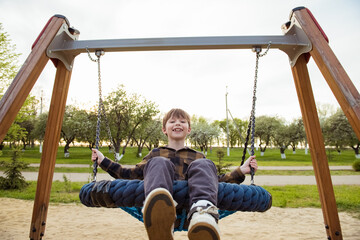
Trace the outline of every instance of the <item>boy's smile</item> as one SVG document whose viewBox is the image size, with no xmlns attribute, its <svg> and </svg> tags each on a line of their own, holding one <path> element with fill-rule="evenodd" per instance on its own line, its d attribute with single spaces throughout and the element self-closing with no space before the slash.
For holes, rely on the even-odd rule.
<svg viewBox="0 0 360 240">
<path fill-rule="evenodd" d="M 165 128 L 163 128 L 163 133 L 167 135 L 169 140 L 185 140 L 186 136 L 190 133 L 191 129 L 187 120 L 183 118 L 179 118 L 171 117 L 166 123 Z"/>
</svg>

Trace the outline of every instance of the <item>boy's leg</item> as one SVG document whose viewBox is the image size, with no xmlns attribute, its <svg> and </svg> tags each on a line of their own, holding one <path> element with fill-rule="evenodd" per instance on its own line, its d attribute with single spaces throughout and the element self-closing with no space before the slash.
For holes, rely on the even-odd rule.
<svg viewBox="0 0 360 240">
<path fill-rule="evenodd" d="M 206 159 L 199 159 L 192 162 L 189 166 L 187 170 L 186 175 L 188 182 L 189 191 L 190 205 L 191 206 L 200 200 L 206 200 L 210 202 L 214 205 L 217 206 L 218 186 L 218 179 L 216 167 L 214 163 L 210 160 Z"/>
<path fill-rule="evenodd" d="M 145 197 L 147 197 L 149 193 L 153 190 L 157 188 L 164 188 L 168 190 L 172 195 L 173 191 L 173 184 L 175 173 L 175 166 L 169 159 L 162 157 L 154 157 L 147 162 L 144 168 L 144 185 Z"/>
<path fill-rule="evenodd" d="M 144 186 L 146 199 L 145 200 L 143 210 L 143 217 L 145 226 L 150 240 L 156 240 L 160 239 L 169 240 L 173 240 L 173 226 L 176 216 L 175 204 L 172 197 L 173 179 L 174 181 L 175 168 L 174 164 L 167 159 L 162 157 L 157 157 L 148 161 L 144 169 Z"/>
<path fill-rule="evenodd" d="M 207 159 L 198 159 L 189 165 L 186 176 L 188 180 L 190 203 L 191 208 L 188 215 L 188 220 L 190 221 L 188 234 L 189 240 L 220 240 L 220 232 L 217 224 L 219 217 L 217 206 L 218 184 L 218 179 L 216 167 L 214 163 Z"/>
</svg>

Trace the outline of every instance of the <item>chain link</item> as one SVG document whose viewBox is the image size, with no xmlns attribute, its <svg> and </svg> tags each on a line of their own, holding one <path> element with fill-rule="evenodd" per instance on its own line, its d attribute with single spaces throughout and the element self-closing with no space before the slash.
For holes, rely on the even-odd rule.
<svg viewBox="0 0 360 240">
<path fill-rule="evenodd" d="M 258 47 L 253 50 L 256 52 L 256 58 L 255 71 L 254 80 L 253 93 L 252 106 L 249 123 L 249 128 L 251 128 L 251 143 L 250 147 L 251 151 L 251 155 L 252 157 L 255 153 L 255 149 L 254 151 L 255 145 L 255 119 L 256 99 L 257 84 L 258 76 L 259 58 L 265 56 L 268 52 L 270 48 L 271 44 L 271 42 L 269 42 L 266 50 L 262 55 L 261 53 L 262 49 Z M 255 174 L 254 170 L 250 165 L 251 183 L 253 186 L 254 184 L 254 176 Z"/>
<path fill-rule="evenodd" d="M 98 68 L 98 88 L 99 102 L 97 118 L 96 132 L 95 147 L 97 149 L 99 149 L 100 135 L 101 116 L 102 117 L 103 117 L 105 122 L 108 135 L 110 141 L 110 145 L 112 149 L 115 156 L 115 151 L 114 144 L 109 124 L 106 115 L 106 113 L 104 105 L 102 98 L 102 90 L 101 69 L 100 58 L 103 54 L 104 56 L 104 51 L 100 50 L 96 50 L 95 54 L 97 57 L 97 59 L 93 59 L 90 54 L 90 52 L 87 47 L 86 49 L 88 54 L 89 59 L 94 62 L 97 62 Z M 97 167 L 98 166 L 97 161 L 95 161 L 93 167 L 93 181 L 96 181 Z"/>
</svg>

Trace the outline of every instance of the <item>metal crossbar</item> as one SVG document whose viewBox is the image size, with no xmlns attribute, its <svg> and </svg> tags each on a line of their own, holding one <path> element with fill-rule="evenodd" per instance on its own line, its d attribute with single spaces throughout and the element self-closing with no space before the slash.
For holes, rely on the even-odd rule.
<svg viewBox="0 0 360 240">
<path fill-rule="evenodd" d="M 99 50 L 107 52 L 136 51 L 193 50 L 214 50 L 237 49 L 241 49 L 266 48 L 271 42 L 271 48 L 278 49 L 284 52 L 289 56 L 290 64 L 293 66 L 300 55 L 304 53 L 308 52 L 312 49 L 312 45 L 302 30 L 295 20 L 289 29 L 284 30 L 284 35 L 252 36 L 221 36 L 199 37 L 180 37 L 158 38 L 119 39 L 87 40 L 77 40 L 77 36 L 70 36 L 69 30 L 65 27 L 60 28 L 58 33 L 47 49 L 47 55 L 51 58 L 56 58 L 62 61 L 71 72 L 74 58 L 81 53 L 94 52 Z"/>
<path fill-rule="evenodd" d="M 266 48 L 271 41 L 271 48 L 276 48 L 285 51 L 290 47 L 304 47 L 308 46 L 308 42 L 300 42 L 295 35 L 285 35 L 283 36 L 228 36 L 206 37 L 187 37 L 165 38 L 150 38 L 128 39 L 115 39 L 93 40 L 88 40 L 68 41 L 59 46 L 55 47 L 50 51 L 55 52 L 66 52 L 70 54 L 75 54 L 86 53 L 86 49 L 92 52 L 101 49 L 107 52 L 134 51 L 150 51 L 173 50 L 190 50 L 223 49 L 251 49 L 255 47 L 259 47 Z"/>
</svg>

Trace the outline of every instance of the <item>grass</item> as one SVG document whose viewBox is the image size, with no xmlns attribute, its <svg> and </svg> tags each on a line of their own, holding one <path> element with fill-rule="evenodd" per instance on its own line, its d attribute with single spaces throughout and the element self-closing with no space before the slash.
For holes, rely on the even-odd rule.
<svg viewBox="0 0 360 240">
<path fill-rule="evenodd" d="M 287 175 L 296 176 L 314 176 L 314 171 L 310 170 L 261 170 L 261 167 L 260 168 L 256 173 L 257 177 L 259 175 L 278 175 L 289 176 Z M 74 167 L 56 167 L 53 172 L 64 173 L 92 173 L 93 169 L 92 166 L 88 165 L 90 166 L 86 168 Z M 330 173 L 332 175 L 360 175 L 360 171 L 357 172 L 352 170 L 331 170 Z M 26 172 L 37 172 L 39 171 L 39 167 L 30 167 L 22 171 Z M 98 168 L 98 172 L 101 173 L 107 173 L 104 171 L 100 168 Z M 0 171 L 4 171 L 4 168 L 0 167 Z"/>
<path fill-rule="evenodd" d="M 273 195 L 273 207 L 290 208 L 299 208 L 303 207 L 320 208 L 320 202 L 317 187 L 312 185 L 289 185 L 285 186 L 262 186 Z M 335 185 L 334 189 L 338 210 L 347 212 L 360 219 L 360 186 L 356 185 Z M 72 182 L 68 180 L 63 182 L 58 181 L 54 181 L 52 185 L 50 199 L 50 203 L 76 203 L 80 204 L 79 196 L 79 192 L 81 188 L 86 182 Z M 0 197 L 12 198 L 30 200 L 34 200 L 36 191 L 36 181 L 30 181 L 30 186 L 23 190 L 0 190 Z"/>
<path fill-rule="evenodd" d="M 261 170 L 261 169 L 256 172 L 256 175 L 283 175 L 288 176 L 286 175 L 297 176 L 314 176 L 314 171 L 307 170 L 305 171 L 285 170 Z M 360 175 L 360 172 L 356 172 L 352 170 L 331 170 L 330 173 L 332 175 Z"/>
<path fill-rule="evenodd" d="M 267 149 L 264 156 L 260 156 L 259 152 L 255 151 L 260 168 L 256 175 L 314 175 L 314 171 L 287 171 L 283 170 L 279 171 L 275 170 L 261 170 L 261 166 L 311 166 L 312 163 L 310 154 L 305 154 L 303 149 L 298 149 L 294 155 L 291 150 L 287 150 L 286 152 L 287 159 L 281 159 L 280 154 L 278 149 Z M 65 159 L 63 152 L 63 147 L 59 147 L 56 162 L 58 164 L 82 164 L 90 166 L 85 168 L 79 167 L 71 168 L 67 167 L 55 168 L 55 172 L 74 173 L 88 173 L 92 172 L 91 152 L 89 148 L 85 147 L 74 147 L 70 148 L 70 157 Z M 329 161 L 329 165 L 344 165 L 351 166 L 356 159 L 353 150 L 345 150 L 339 155 L 336 151 L 327 151 Z M 222 161 L 223 164 L 229 164 L 235 166 L 240 165 L 242 156 L 243 148 L 233 148 L 230 152 L 230 156 L 225 155 Z M 40 163 L 41 157 L 38 146 L 34 148 L 23 151 L 21 160 L 27 163 Z M 142 160 L 136 156 L 137 148 L 133 147 L 128 147 L 126 153 L 120 162 L 124 164 L 134 165 Z M 360 174 L 360 172 L 350 171 L 331 171 L 331 175 L 351 175 Z M 10 161 L 11 151 L 9 148 L 4 148 L 2 156 L 0 156 L 0 160 Z M 208 152 L 207 157 L 217 163 L 218 161 L 216 154 L 217 148 L 213 148 L 212 152 Z M 113 159 L 114 158 L 113 154 L 108 152 L 108 147 L 100 148 L 100 149 L 106 156 Z M 30 167 L 24 171 L 38 172 L 39 168 L 37 167 Z M 143 157 L 147 154 L 149 150 L 145 149 L 143 151 Z M 100 169 L 99 167 L 99 172 L 105 172 Z M 225 153 L 227 149 L 223 148 Z M 2 167 L 0 170 L 4 170 Z"/>
<path fill-rule="evenodd" d="M 316 186 L 308 185 L 289 185 L 287 186 L 264 186 L 273 196 L 273 206 L 278 207 L 288 207 L 292 208 L 305 207 L 309 207 L 320 208 L 319 194 Z M 267 149 L 264 156 L 260 156 L 260 152 L 256 152 L 258 162 L 260 166 L 312 166 L 310 154 L 305 155 L 303 150 L 297 150 L 296 155 L 289 150 L 285 151 L 287 158 L 284 160 L 280 158 L 280 154 L 278 149 Z M 349 212 L 360 218 L 360 185 L 335 185 L 334 188 L 338 210 Z M 55 172 L 84 172 L 88 173 L 92 172 L 90 159 L 91 155 L 91 151 L 85 147 L 72 147 L 70 150 L 70 158 L 65 158 L 63 152 L 63 148 L 59 147 L 57 155 L 56 163 L 69 164 L 85 164 L 89 166 L 88 168 L 56 168 Z M 51 190 L 50 202 L 55 203 L 80 203 L 78 195 L 81 188 L 86 182 L 72 182 L 64 178 L 64 182 L 54 181 Z M 36 182 L 30 181 L 30 186 L 24 190 L 0 190 L 0 197 L 34 200 L 36 191 Z M 344 165 L 351 166 L 355 159 L 353 150 L 344 150 L 340 156 L 334 151 L 327 151 L 328 157 L 329 165 Z M 266 170 L 259 170 L 256 175 L 314 175 L 314 171 L 294 171 L 276 170 L 272 171 Z M 21 159 L 28 163 L 40 163 L 41 155 L 38 148 L 24 150 Z M 239 165 L 241 161 L 242 149 L 238 148 L 231 149 L 230 156 L 224 156 L 223 163 Z M 137 148 L 128 148 L 125 156 L 121 161 L 122 164 L 134 165 L 142 160 L 136 156 Z M 331 171 L 331 175 L 347 175 L 360 174 L 360 172 L 350 171 Z M 10 149 L 5 148 L 0 159 L 7 161 L 10 159 Z M 207 157 L 217 163 L 216 148 L 213 148 L 212 152 L 209 152 Z M 108 147 L 99 149 L 108 157 L 113 158 L 112 154 L 108 152 Z M 29 168 L 28 171 L 38 171 L 38 168 Z M 149 151 L 143 150 L 143 157 Z M 223 152 L 227 153 L 225 147 Z M 103 172 L 100 168 L 98 172 Z"/>
<path fill-rule="evenodd" d="M 285 186 L 262 186 L 273 195 L 273 206 L 285 208 L 295 208 L 306 207 L 321 208 L 319 196 L 317 188 L 315 185 L 289 185 Z M 334 190 L 338 211 L 343 211 L 351 213 L 355 217 L 360 219 L 360 185 L 334 185 Z"/>
<path fill-rule="evenodd" d="M 264 156 L 260 156 L 260 151 L 254 151 L 260 166 L 311 166 L 312 164 L 310 153 L 306 155 L 303 149 L 298 149 L 294 155 L 290 149 L 285 151 L 287 159 L 281 159 L 279 149 L 267 149 Z M 56 159 L 56 163 L 61 164 L 91 164 L 91 152 L 89 148 L 85 147 L 74 147 L 70 148 L 70 157 L 65 159 L 63 152 L 63 147 L 59 147 Z M 346 165 L 351 166 L 354 161 L 356 160 L 355 155 L 353 150 L 348 149 L 343 151 L 340 155 L 335 151 L 327 150 L 328 159 L 329 165 Z M 230 156 L 224 155 L 223 164 L 240 165 L 242 156 L 243 148 L 234 148 L 230 150 Z M 22 160 L 27 163 L 40 163 L 41 157 L 38 147 L 25 150 L 22 155 Z M 137 148 L 135 147 L 128 147 L 124 156 L 121 161 L 122 164 L 134 165 L 142 160 L 142 159 L 136 156 Z M 4 147 L 2 156 L 0 156 L 0 161 L 10 159 L 10 148 Z M 218 160 L 216 154 L 217 147 L 210 152 L 209 151 L 207 157 L 217 163 Z M 108 152 L 108 147 L 100 148 L 104 155 L 112 159 L 114 158 L 113 154 Z M 145 149 L 143 151 L 143 157 L 147 154 L 149 150 Z M 223 149 L 226 154 L 226 148 L 223 148 Z"/>
<path fill-rule="evenodd" d="M 50 197 L 50 202 L 55 203 L 80 203 L 79 196 L 80 188 L 86 183 L 82 182 L 67 182 L 53 181 L 52 185 Z M 34 200 L 36 191 L 37 183 L 36 181 L 29 181 L 30 185 L 26 189 L 20 190 L 0 190 L 0 197 L 12 198 L 19 199 L 30 200 Z M 72 186 L 69 189 L 69 183 Z"/>
</svg>

